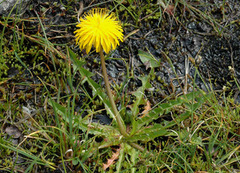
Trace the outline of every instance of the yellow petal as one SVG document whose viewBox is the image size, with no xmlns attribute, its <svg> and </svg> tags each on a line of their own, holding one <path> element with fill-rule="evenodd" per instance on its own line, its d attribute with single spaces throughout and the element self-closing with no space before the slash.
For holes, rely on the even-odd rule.
<svg viewBox="0 0 240 173">
<path fill-rule="evenodd" d="M 102 9 L 94 8 L 89 12 L 85 14 L 81 19 L 80 17 L 80 21 L 81 22 L 76 25 L 76 27 L 80 28 L 75 31 L 74 32 L 76 39 L 76 44 L 78 44 L 81 50 L 86 48 L 86 52 L 89 53 L 93 45 L 95 48 L 97 53 L 98 52 L 103 48 L 103 50 L 107 53 L 112 50 L 116 49 L 117 45 L 119 45 L 119 41 L 123 42 L 123 30 L 120 24 L 121 23 L 117 21 L 117 19 L 113 13 L 109 14 L 107 10 L 106 9 Z"/>
</svg>

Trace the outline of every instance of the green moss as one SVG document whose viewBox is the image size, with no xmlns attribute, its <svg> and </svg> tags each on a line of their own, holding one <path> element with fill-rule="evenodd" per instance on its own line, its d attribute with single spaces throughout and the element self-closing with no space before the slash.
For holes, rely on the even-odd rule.
<svg viewBox="0 0 240 173">
<path fill-rule="evenodd" d="M 1 59 L 0 57 L 0 81 L 1 81 L 5 80 L 2 78 L 2 76 L 7 74 L 8 66 L 7 68 L 6 62 L 6 58 L 2 57 Z M 3 44 L 5 44 L 6 40 L 7 39 L 3 39 Z"/>
</svg>

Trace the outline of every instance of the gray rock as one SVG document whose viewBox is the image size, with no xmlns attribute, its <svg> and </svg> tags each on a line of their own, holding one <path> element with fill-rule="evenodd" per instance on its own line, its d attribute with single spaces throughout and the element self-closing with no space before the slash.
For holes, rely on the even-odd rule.
<svg viewBox="0 0 240 173">
<path fill-rule="evenodd" d="M 13 15 L 17 13 L 16 12 L 17 10 L 18 14 L 20 14 L 24 13 L 24 12 L 29 1 L 32 1 L 30 0 L 0 0 L 0 15 L 7 16 L 8 16 L 14 6 L 15 8 L 12 13 Z"/>
</svg>

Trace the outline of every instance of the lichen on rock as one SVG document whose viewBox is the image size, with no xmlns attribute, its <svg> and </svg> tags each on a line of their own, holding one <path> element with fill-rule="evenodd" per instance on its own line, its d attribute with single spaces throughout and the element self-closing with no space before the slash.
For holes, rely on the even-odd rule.
<svg viewBox="0 0 240 173">
<path fill-rule="evenodd" d="M 16 10 L 17 11 L 19 15 L 20 14 L 24 13 L 25 9 L 27 5 L 30 0 L 1 0 L 0 3 L 0 15 L 7 16 L 8 16 L 12 9 L 12 7 L 13 9 L 14 7 L 13 12 L 12 14 L 16 14 Z"/>
</svg>

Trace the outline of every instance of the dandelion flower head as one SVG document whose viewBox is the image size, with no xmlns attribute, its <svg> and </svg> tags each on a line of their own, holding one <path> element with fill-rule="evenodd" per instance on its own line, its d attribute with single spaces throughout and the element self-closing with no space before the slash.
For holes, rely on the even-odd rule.
<svg viewBox="0 0 240 173">
<path fill-rule="evenodd" d="M 100 52 L 101 48 L 107 53 L 112 50 L 116 49 L 117 45 L 119 45 L 119 40 L 123 42 L 123 30 L 119 22 L 116 17 L 113 13 L 109 13 L 107 9 L 102 9 L 94 8 L 89 12 L 85 14 L 81 19 L 80 17 L 80 22 L 75 26 L 80 27 L 74 32 L 75 34 L 76 40 L 76 44 L 78 44 L 81 50 L 85 49 L 88 54 L 92 47 L 93 45 L 96 49 L 96 52 Z"/>
</svg>

